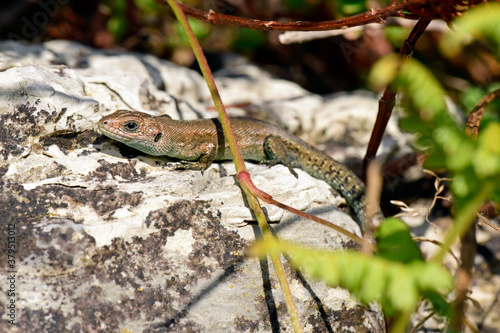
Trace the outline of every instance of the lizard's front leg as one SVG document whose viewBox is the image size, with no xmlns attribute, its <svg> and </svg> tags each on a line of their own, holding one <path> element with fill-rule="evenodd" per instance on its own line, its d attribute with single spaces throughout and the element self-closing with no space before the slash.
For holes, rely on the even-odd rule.
<svg viewBox="0 0 500 333">
<path fill-rule="evenodd" d="M 197 146 L 195 150 L 193 150 L 189 157 L 188 161 L 185 160 L 176 166 L 176 169 L 191 170 L 201 170 L 202 174 L 212 163 L 215 159 L 217 154 L 217 145 L 212 142 L 206 142 Z"/>
<path fill-rule="evenodd" d="M 268 159 L 261 162 L 270 166 L 281 164 L 287 167 L 292 174 L 297 178 L 299 177 L 293 168 L 286 148 L 281 139 L 275 136 L 270 135 L 265 138 L 264 143 L 264 151 Z"/>
</svg>

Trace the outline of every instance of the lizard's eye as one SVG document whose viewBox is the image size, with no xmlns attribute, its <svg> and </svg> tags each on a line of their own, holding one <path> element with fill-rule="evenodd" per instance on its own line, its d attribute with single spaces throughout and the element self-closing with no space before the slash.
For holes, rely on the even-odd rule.
<svg viewBox="0 0 500 333">
<path fill-rule="evenodd" d="M 154 138 L 154 142 L 158 142 L 161 138 L 162 137 L 162 133 L 160 132 L 161 133 L 157 133 Z"/>
<path fill-rule="evenodd" d="M 134 121 L 130 121 L 123 124 L 123 127 L 126 131 L 131 132 L 136 132 L 139 127 L 139 125 Z"/>
</svg>

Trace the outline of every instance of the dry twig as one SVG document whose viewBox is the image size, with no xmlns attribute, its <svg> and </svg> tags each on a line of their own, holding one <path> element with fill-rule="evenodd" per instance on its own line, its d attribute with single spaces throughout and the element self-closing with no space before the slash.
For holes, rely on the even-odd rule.
<svg viewBox="0 0 500 333">
<path fill-rule="evenodd" d="M 218 13 L 212 10 L 204 11 L 178 2 L 185 15 L 214 25 L 221 25 L 246 28 L 265 31 L 273 30 L 288 31 L 320 31 L 341 29 L 373 23 L 384 23 L 386 18 L 393 17 L 400 17 L 415 20 L 425 20 L 442 19 L 448 22 L 470 6 L 483 1 L 481 0 L 469 0 L 467 6 L 463 1 L 449 0 L 432 1 L 428 0 L 406 0 L 402 2 L 393 1 L 386 7 L 379 9 L 374 8 L 364 13 L 336 20 L 316 22 L 299 21 L 297 22 L 285 22 L 271 21 L 243 18 L 231 15 L 223 14 Z M 159 4 L 166 5 L 162 0 L 156 0 Z"/>
</svg>

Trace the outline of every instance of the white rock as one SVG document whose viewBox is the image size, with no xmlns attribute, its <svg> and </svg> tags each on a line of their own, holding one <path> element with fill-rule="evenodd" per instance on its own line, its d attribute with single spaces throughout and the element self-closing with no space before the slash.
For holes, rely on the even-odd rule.
<svg viewBox="0 0 500 333">
<path fill-rule="evenodd" d="M 0 88 L 4 95 L 0 102 L 0 190 L 2 223 L 14 225 L 18 252 L 14 269 L 18 272 L 16 300 L 22 310 L 15 332 L 48 331 L 60 326 L 69 331 L 159 331 L 164 330 L 217 332 L 291 330 L 279 284 L 271 264 L 244 257 L 246 246 L 260 234 L 236 182 L 232 163 L 213 164 L 203 175 L 197 171 L 179 171 L 163 166 L 166 159 L 140 155 L 130 159 L 122 156 L 123 146 L 93 131 L 99 118 L 120 108 L 133 108 L 185 119 L 211 115 L 204 109 L 212 104 L 202 78 L 196 73 L 153 57 L 123 52 L 98 51 L 71 42 L 55 41 L 40 45 L 24 45 L 10 42 L 0 43 Z M 274 113 L 272 117 L 295 131 L 310 134 L 328 127 L 329 117 L 323 113 L 321 123 L 314 119 L 325 106 L 325 98 L 307 92 L 295 84 L 272 78 L 254 66 L 235 63 L 242 78 L 218 72 L 218 81 L 225 102 L 251 101 Z M 358 306 L 347 291 L 312 281 L 302 282 L 290 269 L 286 269 L 305 331 L 368 329 L 375 332 L 383 331 L 381 312 Z M 318 215 L 359 234 L 359 226 L 348 216 L 336 208 L 344 200 L 333 194 L 329 186 L 297 169 L 298 180 L 283 166 L 268 167 L 248 163 L 248 168 L 256 185 L 283 203 Z M 353 244 L 349 239 L 324 226 L 299 218 L 265 203 L 264 208 L 273 229 L 283 239 L 311 246 L 340 249 Z M 0 304 L 9 302 L 6 292 L 0 294 Z M 7 329 L 7 321 L 1 321 L 0 332 Z M 321 317 L 319 306 L 326 311 Z"/>
</svg>

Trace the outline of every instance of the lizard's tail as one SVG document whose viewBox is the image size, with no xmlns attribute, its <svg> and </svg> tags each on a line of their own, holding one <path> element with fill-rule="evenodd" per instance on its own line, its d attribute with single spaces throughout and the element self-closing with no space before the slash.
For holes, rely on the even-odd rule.
<svg viewBox="0 0 500 333">
<path fill-rule="evenodd" d="M 301 166 L 314 177 L 325 181 L 345 198 L 353 210 L 360 224 L 363 234 L 370 233 L 369 226 L 367 219 L 367 205 L 368 201 L 366 196 L 364 183 L 358 178 L 354 172 L 344 165 L 321 153 L 318 153 L 310 156 L 309 164 Z M 383 220 L 383 215 L 379 208 L 375 214 L 374 219 Z"/>
<path fill-rule="evenodd" d="M 364 192 L 363 193 L 359 200 L 352 201 L 352 202 L 348 200 L 349 204 L 354 212 L 356 216 L 359 221 L 362 231 L 363 235 L 371 234 L 371 228 L 372 224 L 382 221 L 384 218 L 382 211 L 377 206 L 377 209 L 372 217 L 372 223 L 369 223 L 367 214 L 368 208 L 368 201 L 366 196 Z"/>
</svg>

